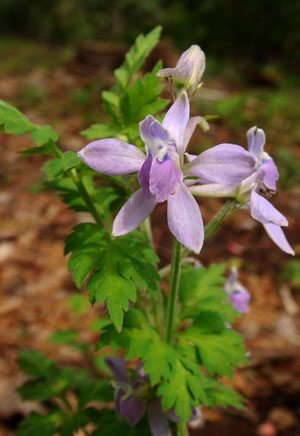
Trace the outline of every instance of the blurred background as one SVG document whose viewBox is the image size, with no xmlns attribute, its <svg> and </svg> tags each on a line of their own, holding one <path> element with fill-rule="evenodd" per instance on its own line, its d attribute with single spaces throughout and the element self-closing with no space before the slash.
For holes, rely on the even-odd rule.
<svg viewBox="0 0 300 436">
<path fill-rule="evenodd" d="M 93 123 L 106 120 L 101 108 L 101 91 L 114 85 L 113 70 L 121 64 L 128 48 L 139 33 L 149 31 L 158 24 L 163 25 L 163 38 L 146 64 L 145 71 L 153 66 L 157 59 L 162 59 L 165 66 L 175 66 L 181 52 L 194 43 L 199 44 L 207 55 L 207 68 L 203 79 L 204 85 L 193 100 L 192 111 L 205 115 L 216 115 L 207 134 L 198 132 L 190 145 L 197 153 L 221 142 L 231 142 L 246 146 L 246 131 L 254 125 L 264 128 L 267 136 L 266 150 L 274 159 L 280 170 L 279 191 L 272 202 L 289 220 L 290 224 L 285 233 L 299 256 L 300 246 L 297 222 L 300 206 L 299 200 L 300 86 L 299 80 L 300 58 L 300 4 L 298 0 L 250 0 L 246 2 L 235 0 L 142 0 L 84 0 L 40 0 L 36 3 L 25 0 L 0 0 L 0 97 L 15 105 L 37 124 L 50 124 L 60 133 L 60 146 L 65 150 L 79 150 L 87 141 L 79 133 Z M 16 391 L 26 378 L 14 362 L 20 347 L 33 347 L 41 350 L 61 363 L 80 368 L 93 365 L 94 371 L 104 371 L 102 354 L 93 357 L 91 344 L 97 339 L 97 307 L 91 308 L 85 295 L 75 288 L 63 254 L 64 239 L 73 225 L 88 218 L 83 214 L 75 215 L 52 192 L 44 190 L 40 180 L 43 175 L 40 168 L 45 159 L 38 155 L 22 160 L 17 153 L 32 145 L 29 136 L 15 137 L 0 133 L 1 160 L 0 165 L 0 271 L 1 275 L 0 314 L 0 436 L 13 435 L 20 420 L 32 410 L 42 411 L 47 409 L 47 405 L 34 402 L 22 403 Z M 252 295 L 251 311 L 237 322 L 237 327 L 244 336 L 250 355 L 250 366 L 237 371 L 231 382 L 249 401 L 247 411 L 241 412 L 231 409 L 204 410 L 205 424 L 192 434 L 232 436 L 294 436 L 299 434 L 300 359 L 299 308 L 300 261 L 281 252 L 266 235 L 262 226 L 250 218 L 248 212 L 239 212 L 227 221 L 223 229 L 207 243 L 199 258 L 205 264 L 224 261 L 240 266 L 240 280 Z M 153 215 L 154 236 L 163 267 L 171 254 L 170 237 L 165 220 L 165 212 L 163 204 Z M 208 199 L 199 203 L 206 223 L 223 203 L 219 200 Z M 167 84 L 163 95 L 169 99 Z M 57 330 L 64 331 L 66 335 L 56 335 Z"/>
</svg>

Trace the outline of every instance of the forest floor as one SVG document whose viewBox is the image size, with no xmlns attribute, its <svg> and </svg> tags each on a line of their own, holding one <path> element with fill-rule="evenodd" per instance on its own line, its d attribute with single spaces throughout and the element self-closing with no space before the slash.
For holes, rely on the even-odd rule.
<svg viewBox="0 0 300 436">
<path fill-rule="evenodd" d="M 15 137 L 0 133 L 1 160 L 0 165 L 1 190 L 0 195 L 0 272 L 1 276 L 0 313 L 0 436 L 12 436 L 21 418 L 32 410 L 45 410 L 45 405 L 33 402 L 23 403 L 16 391 L 26 378 L 16 364 L 18 349 L 25 347 L 39 349 L 64 364 L 80 368 L 92 361 L 91 353 L 48 339 L 58 330 L 75 330 L 83 342 L 95 342 L 97 338 L 93 322 L 99 315 L 99 308 L 89 306 L 87 296 L 77 290 L 67 269 L 67 258 L 63 256 L 64 240 L 71 228 L 88 217 L 83 213 L 76 214 L 67 208 L 53 192 L 42 190 L 40 180 L 43 174 L 40 168 L 46 159 L 40 156 L 21 159 L 18 153 L 33 144 L 28 136 Z M 208 242 L 198 258 L 205 265 L 214 262 L 237 262 L 240 269 L 240 280 L 252 295 L 250 312 L 238 320 L 237 328 L 243 335 L 250 354 L 250 366 L 238 369 L 230 383 L 248 399 L 247 409 L 242 412 L 231 409 L 205 409 L 201 428 L 192 431 L 193 435 L 248 436 L 294 436 L 300 433 L 300 396 L 300 294 L 297 290 L 300 280 L 300 262 L 281 252 L 268 237 L 261 225 L 252 219 L 246 211 L 242 211 L 229 218 L 223 229 Z M 104 65 L 100 52 L 108 47 L 99 46 L 99 59 L 95 58 L 87 47 L 60 49 L 31 42 L 12 41 L 3 48 L 0 70 L 0 98 L 16 105 L 36 124 L 50 124 L 59 132 L 61 149 L 78 151 L 87 141 L 79 132 L 103 117 L 100 107 L 100 92 L 113 84 L 112 70 L 122 61 L 123 49 L 111 50 L 111 56 Z M 263 75 L 247 86 L 230 73 L 216 74 L 207 72 L 203 89 L 194 101 L 194 110 L 199 107 L 203 114 L 216 114 L 223 117 L 212 121 L 207 136 L 197 132 L 191 146 L 198 151 L 223 142 L 231 142 L 246 146 L 246 129 L 256 124 L 265 128 L 267 135 L 267 151 L 275 157 L 281 173 L 281 188 L 272 203 L 288 218 L 290 224 L 285 232 L 296 253 L 300 253 L 299 229 L 296 222 L 300 207 L 300 189 L 297 185 L 300 133 L 295 124 L 300 115 L 299 92 L 286 85 L 282 88 L 275 74 Z M 163 266 L 167 263 L 171 252 L 171 238 L 166 223 L 165 208 L 162 204 L 154 213 L 152 219 L 155 243 Z M 204 222 L 208 221 L 220 207 L 221 201 L 209 199 L 200 202 Z M 95 363 L 101 373 L 102 361 L 99 351 Z M 176 53 L 171 50 L 168 59 L 176 60 Z"/>
</svg>

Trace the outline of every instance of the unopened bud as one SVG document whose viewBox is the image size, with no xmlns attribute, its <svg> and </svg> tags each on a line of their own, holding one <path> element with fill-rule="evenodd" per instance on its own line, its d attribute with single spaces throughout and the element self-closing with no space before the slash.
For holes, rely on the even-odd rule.
<svg viewBox="0 0 300 436">
<path fill-rule="evenodd" d="M 193 45 L 184 52 L 183 52 L 174 68 L 166 68 L 158 71 L 157 76 L 172 79 L 174 83 L 180 87 L 184 87 L 189 94 L 193 95 L 201 85 L 201 79 L 203 75 L 205 68 L 205 55 L 198 45 Z"/>
</svg>

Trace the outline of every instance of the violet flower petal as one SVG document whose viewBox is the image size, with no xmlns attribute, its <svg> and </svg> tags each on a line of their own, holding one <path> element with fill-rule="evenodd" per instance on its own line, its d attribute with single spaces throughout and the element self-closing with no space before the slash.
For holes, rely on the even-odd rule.
<svg viewBox="0 0 300 436">
<path fill-rule="evenodd" d="M 184 153 L 191 138 L 194 132 L 196 127 L 202 120 L 202 122 L 206 121 L 208 128 L 207 127 L 207 131 L 209 127 L 207 122 L 203 117 L 199 116 L 193 116 L 195 117 L 191 117 L 188 122 L 184 133 L 184 137 L 181 151 L 182 155 Z"/>
<path fill-rule="evenodd" d="M 233 306 L 233 308 L 241 313 L 245 313 L 249 312 L 249 303 L 251 299 L 251 297 L 247 290 L 244 288 L 242 288 L 238 290 L 235 290 L 230 294 L 229 299 Z"/>
<path fill-rule="evenodd" d="M 157 202 L 162 202 L 168 199 L 171 194 L 174 193 L 178 184 L 182 182 L 183 178 L 183 175 L 181 170 L 177 168 L 172 160 L 167 158 L 167 159 L 161 162 L 156 157 L 153 161 L 150 172 L 150 191 L 155 197 Z"/>
<path fill-rule="evenodd" d="M 149 188 L 150 178 L 150 171 L 152 163 L 152 156 L 149 156 L 145 161 L 139 173 L 138 174 L 138 178 L 139 182 L 143 189 L 143 193 L 145 197 L 146 198 L 150 199 L 151 197 L 151 193 Z"/>
<path fill-rule="evenodd" d="M 157 399 L 148 403 L 147 410 L 149 424 L 152 436 L 172 436 L 171 430 L 170 430 L 167 418 L 166 417 L 162 410 L 160 402 Z"/>
<path fill-rule="evenodd" d="M 279 178 L 279 173 L 277 167 L 274 162 L 272 158 L 270 158 L 262 163 L 261 170 L 263 174 L 263 182 L 266 187 L 272 190 L 276 190 L 276 182 Z"/>
<path fill-rule="evenodd" d="M 139 171 L 146 158 L 145 154 L 135 146 L 114 138 L 108 138 L 91 142 L 78 152 L 78 155 L 83 162 L 91 168 L 100 173 L 110 175 L 116 175 L 127 174 Z"/>
<path fill-rule="evenodd" d="M 287 240 L 285 235 L 283 231 L 280 226 L 270 223 L 266 223 L 268 224 L 263 224 L 264 227 L 269 236 L 278 247 L 283 251 L 288 254 L 295 255 L 294 251 Z"/>
<path fill-rule="evenodd" d="M 133 427 L 139 422 L 145 412 L 146 409 L 145 404 L 138 400 L 138 399 L 134 397 L 130 397 L 124 400 L 121 400 L 120 407 L 120 413 L 127 421 L 130 426 Z"/>
<path fill-rule="evenodd" d="M 260 157 L 262 156 L 263 151 L 266 140 L 265 134 L 263 130 L 258 128 L 255 126 L 251 128 L 250 128 L 247 133 L 248 147 L 249 152 L 253 153 L 255 156 Z"/>
<path fill-rule="evenodd" d="M 253 190 L 250 196 L 250 212 L 252 217 L 260 222 L 264 224 L 268 223 L 272 223 L 281 226 L 288 226 L 288 220 L 265 198 L 261 196 L 255 191 Z"/>
<path fill-rule="evenodd" d="M 105 360 L 106 364 L 108 365 L 117 381 L 122 382 L 130 382 L 130 378 L 128 376 L 126 369 L 126 362 L 124 358 L 118 357 L 106 357 Z"/>
<path fill-rule="evenodd" d="M 239 182 L 246 178 L 256 171 L 259 160 L 240 146 L 237 145 L 224 143 L 203 152 L 196 158 L 184 166 L 184 172 L 186 175 L 197 176 L 211 181 L 211 182 L 223 184 L 230 184 Z"/>
<path fill-rule="evenodd" d="M 183 145 L 184 135 L 189 118 L 190 110 L 189 100 L 186 92 L 183 92 L 176 100 L 167 112 L 163 120 L 162 125 L 165 129 L 169 132 L 171 139 L 175 140 L 178 149 L 178 153 L 181 154 L 183 153 Z"/>
<path fill-rule="evenodd" d="M 124 235 L 130 232 L 139 226 L 143 222 L 146 217 L 150 215 L 156 205 L 156 201 L 154 195 L 149 199 L 145 197 L 143 193 L 143 189 L 140 189 L 133 194 L 123 206 L 116 217 L 113 224 L 112 236 L 119 236 Z"/>
<path fill-rule="evenodd" d="M 167 214 L 168 218 L 168 224 L 171 231 L 178 241 L 190 250 L 196 253 L 199 253 L 202 247 L 204 239 L 204 228 L 199 206 L 194 198 L 183 183 L 181 183 L 174 194 L 169 197 L 168 202 L 168 210 Z"/>
</svg>

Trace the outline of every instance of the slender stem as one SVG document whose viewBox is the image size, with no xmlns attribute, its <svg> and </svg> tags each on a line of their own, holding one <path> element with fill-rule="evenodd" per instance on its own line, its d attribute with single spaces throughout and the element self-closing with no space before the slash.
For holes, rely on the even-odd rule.
<svg viewBox="0 0 300 436">
<path fill-rule="evenodd" d="M 175 316 L 174 318 L 179 284 L 181 268 L 181 245 L 175 238 L 174 240 L 171 274 L 170 283 L 170 289 L 168 298 L 167 319 L 167 326 L 166 341 L 171 344 L 172 339 L 175 321 Z"/>
<path fill-rule="evenodd" d="M 180 423 L 177 423 L 177 431 L 178 429 L 177 434 L 179 436 L 189 436 L 189 434 L 186 423 L 182 422 L 178 422 Z"/>
<path fill-rule="evenodd" d="M 79 192 L 90 212 L 94 218 L 97 224 L 98 224 L 103 227 L 103 223 L 101 218 L 97 210 L 88 193 L 79 176 L 78 177 L 78 173 L 74 167 L 71 171 L 70 169 L 70 174 L 73 180 L 77 187 Z"/>
<path fill-rule="evenodd" d="M 204 240 L 205 240 L 212 236 L 222 225 L 227 217 L 240 207 L 242 206 L 233 199 L 229 199 L 223 206 L 215 216 L 209 222 L 205 227 L 204 233 Z M 169 275 L 173 265 L 169 264 L 159 270 L 159 273 L 162 278 Z M 189 258 L 185 258 L 189 254 L 189 250 L 183 247 L 181 253 L 182 263 L 186 263 Z"/>
<path fill-rule="evenodd" d="M 151 224 L 150 216 L 148 216 L 144 221 L 142 225 L 142 228 L 146 234 L 149 242 L 152 248 L 154 248 L 153 237 L 152 231 Z"/>
<path fill-rule="evenodd" d="M 229 199 L 223 206 L 219 211 L 211 220 L 205 227 L 205 240 L 214 234 L 223 224 L 226 217 L 230 215 L 236 208 L 237 204 L 236 200 L 232 199 Z"/>
</svg>

